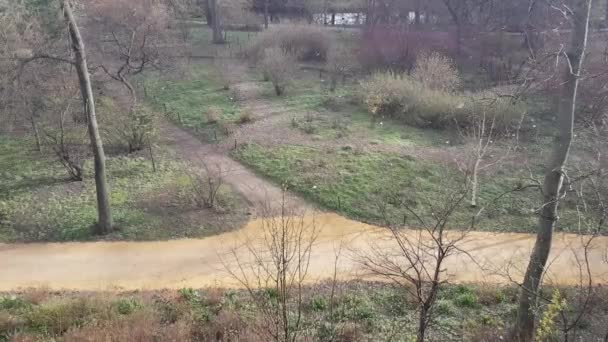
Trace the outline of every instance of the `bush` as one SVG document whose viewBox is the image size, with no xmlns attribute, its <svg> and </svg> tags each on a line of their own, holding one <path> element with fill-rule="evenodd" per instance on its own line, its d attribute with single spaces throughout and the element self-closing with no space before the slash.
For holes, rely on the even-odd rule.
<svg viewBox="0 0 608 342">
<path fill-rule="evenodd" d="M 100 112 L 102 112 L 101 119 L 104 129 L 104 133 L 111 141 L 121 143 L 127 146 L 130 153 L 142 150 L 148 145 L 155 135 L 157 131 L 160 117 L 158 113 L 144 106 L 137 106 L 133 111 L 129 110 L 123 111 L 115 105 L 111 99 L 107 98 L 103 98 L 100 102 Z"/>
<path fill-rule="evenodd" d="M 246 110 L 244 110 L 239 114 L 238 123 L 240 124 L 244 124 L 249 123 L 253 121 L 253 116 L 251 112 Z"/>
<path fill-rule="evenodd" d="M 454 302 L 457 306 L 462 307 L 471 308 L 475 308 L 479 306 L 479 301 L 476 295 L 475 294 L 471 292 L 466 292 L 468 293 L 462 293 L 458 295 L 454 298 Z"/>
<path fill-rule="evenodd" d="M 277 48 L 270 48 L 265 50 L 264 51 L 264 56 L 261 63 L 261 67 L 264 74 L 268 76 L 268 79 L 272 82 L 276 95 L 280 96 L 284 93 L 290 79 L 295 71 L 295 66 L 296 62 L 292 56 L 281 49 Z"/>
<path fill-rule="evenodd" d="M 330 90 L 334 91 L 341 76 L 344 82 L 346 76 L 356 68 L 357 61 L 356 61 L 354 52 L 347 48 L 341 45 L 333 45 L 328 54 L 326 68 L 330 74 Z"/>
<path fill-rule="evenodd" d="M 332 46 L 332 39 L 328 31 L 319 27 L 308 25 L 291 25 L 272 28 L 257 35 L 245 53 L 256 63 L 264 57 L 264 51 L 270 48 L 280 48 L 284 53 L 293 55 L 300 60 L 308 60 L 325 61 L 330 47 Z"/>
<path fill-rule="evenodd" d="M 48 302 L 42 305 L 33 308 L 26 315 L 26 320 L 31 328 L 39 332 L 55 336 L 63 334 L 71 328 L 83 326 L 86 322 L 90 321 L 96 310 L 96 308 L 84 299 L 75 299 L 71 300 L 59 300 Z"/>
<path fill-rule="evenodd" d="M 391 70 L 410 71 L 414 66 L 416 60 L 416 56 L 422 51 L 428 50 L 437 51 L 449 56 L 455 56 L 457 50 L 455 38 L 451 32 L 402 30 L 395 28 L 377 26 L 372 30 L 368 30 L 362 34 L 360 44 L 358 58 L 362 68 L 369 71 L 380 70 Z"/>
<path fill-rule="evenodd" d="M 486 117 L 495 118 L 495 129 L 500 130 L 507 130 L 518 122 L 525 110 L 525 106 L 520 102 L 514 102 L 511 98 L 499 96 L 488 92 L 475 94 L 468 96 L 459 95 L 444 91 L 432 89 L 405 75 L 388 72 L 374 74 L 369 80 L 362 82 L 361 87 L 361 97 L 364 101 L 370 113 L 379 117 L 391 117 L 402 121 L 407 124 L 420 127 L 443 128 L 457 125 L 464 127 L 474 124 L 480 115 L 486 115 Z"/>
<path fill-rule="evenodd" d="M 448 92 L 454 92 L 460 85 L 460 76 L 452 60 L 448 57 L 436 52 L 430 52 L 426 51 L 420 53 L 417 57 L 412 76 L 414 79 L 426 87 L 434 90 L 438 90 Z"/>
<path fill-rule="evenodd" d="M 217 107 L 218 106 L 211 106 L 207 109 L 206 114 L 206 122 L 209 124 L 213 124 L 218 123 L 221 119 L 221 117 L 222 109 Z"/>
<path fill-rule="evenodd" d="M 129 315 L 142 308 L 142 305 L 140 301 L 135 298 L 121 298 L 114 303 L 117 312 L 122 315 Z"/>
</svg>

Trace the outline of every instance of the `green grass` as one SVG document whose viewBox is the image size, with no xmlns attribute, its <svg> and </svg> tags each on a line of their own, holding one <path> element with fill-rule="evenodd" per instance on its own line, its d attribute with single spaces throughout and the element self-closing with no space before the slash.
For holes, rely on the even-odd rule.
<svg viewBox="0 0 608 342">
<path fill-rule="evenodd" d="M 0 168 L 4 170 L 0 175 L 0 241 L 8 242 L 23 241 L 79 241 L 96 239 L 91 228 L 97 220 L 95 186 L 93 178 L 92 161 L 85 162 L 86 176 L 84 182 L 68 182 L 65 172 L 53 157 L 51 152 L 40 154 L 31 150 L 32 143 L 26 138 L 3 138 L 0 142 Z M 107 163 L 111 208 L 117 231 L 104 239 L 150 240 L 209 235 L 227 228 L 220 222 L 212 222 L 205 217 L 214 216 L 207 212 L 199 222 L 182 221 L 180 216 L 190 210 L 196 210 L 189 201 L 189 179 L 184 165 L 160 150 L 157 156 L 157 171 L 153 172 L 149 159 L 133 156 L 108 157 Z M 220 197 L 230 212 L 238 213 L 240 199 L 225 188 Z M 156 199 L 163 194 L 162 199 Z"/>
<path fill-rule="evenodd" d="M 309 147 L 289 145 L 274 147 L 264 147 L 257 145 L 244 145 L 233 153 L 235 157 L 259 173 L 317 203 L 323 207 L 360 220 L 383 224 L 388 220 L 393 223 L 402 223 L 404 218 L 409 225 L 419 226 L 420 222 L 406 212 L 401 204 L 406 203 L 428 222 L 432 222 L 431 212 L 445 203 L 446 195 L 454 189 L 454 185 L 462 184 L 462 175 L 450 167 L 389 153 L 361 153 L 348 147 L 331 150 L 320 150 Z M 478 202 L 488 206 L 477 220 L 476 230 L 532 232 L 536 229 L 537 218 L 533 211 L 538 203 L 538 193 L 533 190 L 511 194 L 494 203 L 494 199 L 516 187 L 523 176 L 510 170 L 504 170 L 490 178 L 482 177 Z M 453 215 L 450 222 L 450 228 L 462 228 L 470 226 L 472 216 L 479 210 L 468 207 L 468 194 L 458 209 Z M 562 214 L 560 229 L 564 231 L 576 231 L 576 213 L 570 206 Z"/>
<path fill-rule="evenodd" d="M 158 110 L 162 111 L 167 110 L 174 122 L 197 133 L 204 140 L 211 141 L 223 134 L 222 124 L 229 123 L 237 123 L 240 112 L 238 106 L 230 91 L 222 89 L 221 82 L 218 75 L 211 62 L 193 65 L 186 71 L 187 75 L 184 79 L 178 80 L 167 79 L 159 76 L 150 76 L 145 80 L 147 88 L 149 102 Z M 220 123 L 208 123 L 207 112 L 211 106 L 219 109 Z"/>
</svg>

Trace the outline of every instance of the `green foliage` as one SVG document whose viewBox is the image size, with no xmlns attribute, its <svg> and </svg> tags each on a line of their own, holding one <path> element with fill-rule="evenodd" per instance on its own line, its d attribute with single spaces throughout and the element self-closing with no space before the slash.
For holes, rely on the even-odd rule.
<svg viewBox="0 0 608 342">
<path fill-rule="evenodd" d="M 456 314 L 458 310 L 457 309 L 454 305 L 452 301 L 444 299 L 440 299 L 436 301 L 435 306 L 435 312 L 440 315 L 446 316 L 450 316 Z"/>
<path fill-rule="evenodd" d="M 122 315 L 129 315 L 139 310 L 143 307 L 142 303 L 136 298 L 131 297 L 127 298 L 121 298 L 113 303 L 114 307 L 115 307 L 117 312 Z"/>
<path fill-rule="evenodd" d="M 367 297 L 354 295 L 355 294 L 346 294 L 339 299 L 338 306 L 335 313 L 340 320 L 373 320 L 376 313 L 372 302 Z"/>
<path fill-rule="evenodd" d="M 12 311 L 24 309 L 29 308 L 31 304 L 26 301 L 22 298 L 17 296 L 0 296 L 0 311 L 3 310 Z"/>
<path fill-rule="evenodd" d="M 468 293 L 462 293 L 457 295 L 454 299 L 454 303 L 458 306 L 462 308 L 475 308 L 479 306 L 479 303 L 478 298 L 475 294 L 471 292 L 466 292 Z"/>
<path fill-rule="evenodd" d="M 555 319 L 559 313 L 567 307 L 567 303 L 566 299 L 562 297 L 558 289 L 554 289 L 551 301 L 543 313 L 539 322 L 537 329 L 535 333 L 534 340 L 538 342 L 543 342 L 548 340 L 548 339 L 556 334 L 555 325 Z"/>
<path fill-rule="evenodd" d="M 90 302 L 83 298 L 79 299 L 51 301 L 38 306 L 33 307 L 25 316 L 30 328 L 36 331 L 53 336 L 61 335 L 73 327 L 78 327 L 82 326 L 91 320 L 96 312 L 96 307 Z"/>
<path fill-rule="evenodd" d="M 328 309 L 330 304 L 327 298 L 320 296 L 316 296 L 314 297 L 313 297 L 310 303 L 310 306 L 312 310 L 317 311 L 324 311 Z"/>
</svg>

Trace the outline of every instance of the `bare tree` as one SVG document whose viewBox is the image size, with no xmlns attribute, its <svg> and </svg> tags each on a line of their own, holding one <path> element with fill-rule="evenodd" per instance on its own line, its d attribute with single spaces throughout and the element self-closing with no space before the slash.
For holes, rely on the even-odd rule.
<svg viewBox="0 0 608 342">
<path fill-rule="evenodd" d="M 564 4 L 564 11 L 573 23 L 573 27 L 571 41 L 565 54 L 567 65 L 564 69 L 563 93 L 560 98 L 558 112 L 559 133 L 554 146 L 553 156 L 547 167 L 543 187 L 543 204 L 540 215 L 540 219 L 536 242 L 523 281 L 522 291 L 520 296 L 518 312 L 514 333 L 514 339 L 521 341 L 531 341 L 533 337 L 535 324 L 535 316 L 533 308 L 537 300 L 542 277 L 551 248 L 553 232 L 558 219 L 558 211 L 560 201 L 564 195 L 565 168 L 570 152 L 573 136 L 577 94 L 579 81 L 584 61 L 587 44 L 592 0 L 577 0 L 575 6 L 571 9 Z"/>
<path fill-rule="evenodd" d="M 94 24 L 90 24 L 91 40 L 95 45 L 97 55 L 96 62 L 106 75 L 123 86 L 129 95 L 127 118 L 114 128 L 126 142 L 131 153 L 145 148 L 153 129 L 154 119 L 154 113 L 145 109 L 138 101 L 138 92 L 134 81 L 135 77 L 149 70 L 162 70 L 170 67 L 172 59 L 172 54 L 177 47 L 173 42 L 171 33 L 167 29 L 171 22 L 171 14 L 169 8 L 162 3 L 139 0 L 126 1 L 122 0 L 114 0 L 95 3 L 90 10 L 98 17 Z"/>
<path fill-rule="evenodd" d="M 297 215 L 287 210 L 286 196 L 284 192 L 280 215 L 275 216 L 270 207 L 264 216 L 262 222 L 262 236 L 255 239 L 249 239 L 244 245 L 250 256 L 246 259 L 239 257 L 238 249 L 232 252 L 236 263 L 230 264 L 224 261 L 225 268 L 248 292 L 256 307 L 260 321 L 259 329 L 263 338 L 270 337 L 273 341 L 282 342 L 296 342 L 301 334 L 304 287 L 308 272 L 313 246 L 318 234 L 314 219 L 310 222 L 305 215 Z"/>
<path fill-rule="evenodd" d="M 414 208 L 408 205 L 405 200 L 398 204 L 405 209 L 406 215 L 412 216 L 418 223 L 420 227 L 414 230 L 407 229 L 405 226 L 392 224 L 387 220 L 387 227 L 390 237 L 388 246 L 384 245 L 372 246 L 370 254 L 361 255 L 362 266 L 372 274 L 388 280 L 405 290 L 417 304 L 418 318 L 416 341 L 421 342 L 425 340 L 429 328 L 435 317 L 434 308 L 440 288 L 448 281 L 444 264 L 447 258 L 459 251 L 459 245 L 466 237 L 469 229 L 448 231 L 450 219 L 457 210 L 468 194 L 468 187 L 465 181 L 465 186 L 447 190 L 440 205 L 428 205 L 432 213 L 430 219 L 421 214 Z"/>
<path fill-rule="evenodd" d="M 98 212 L 98 222 L 96 226 L 96 231 L 101 234 L 106 234 L 111 232 L 113 227 L 105 168 L 105 155 L 102 142 L 97 123 L 94 98 L 87 61 L 85 47 L 75 18 L 73 14 L 69 0 L 62 0 L 61 6 L 70 36 L 71 46 L 74 53 L 74 65 L 77 71 L 85 114 L 87 118 L 89 135 L 94 158 L 95 178 Z"/>
</svg>

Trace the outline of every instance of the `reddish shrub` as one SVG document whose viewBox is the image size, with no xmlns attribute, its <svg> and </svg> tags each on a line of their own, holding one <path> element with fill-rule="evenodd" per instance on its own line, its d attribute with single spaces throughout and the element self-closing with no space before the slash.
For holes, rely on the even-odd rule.
<svg viewBox="0 0 608 342">
<path fill-rule="evenodd" d="M 360 44 L 359 61 L 364 69 L 369 70 L 382 70 L 390 69 L 398 71 L 410 71 L 413 67 L 416 61 L 416 57 L 420 52 L 429 50 L 436 51 L 448 56 L 454 56 L 456 49 L 456 39 L 450 32 L 426 31 L 405 31 L 383 27 L 376 27 L 363 33 Z"/>
</svg>

